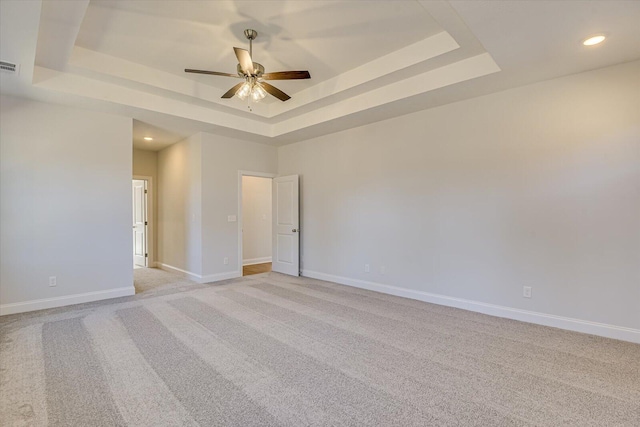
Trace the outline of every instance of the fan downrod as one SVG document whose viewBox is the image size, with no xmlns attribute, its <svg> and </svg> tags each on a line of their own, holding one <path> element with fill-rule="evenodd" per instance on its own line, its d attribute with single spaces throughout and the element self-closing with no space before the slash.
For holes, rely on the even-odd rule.
<svg viewBox="0 0 640 427">
<path fill-rule="evenodd" d="M 252 41 L 256 38 L 258 34 L 256 30 L 252 29 L 245 29 L 244 32 L 245 36 L 249 41 L 250 44 L 249 51 L 250 56 L 252 57 Z"/>
</svg>

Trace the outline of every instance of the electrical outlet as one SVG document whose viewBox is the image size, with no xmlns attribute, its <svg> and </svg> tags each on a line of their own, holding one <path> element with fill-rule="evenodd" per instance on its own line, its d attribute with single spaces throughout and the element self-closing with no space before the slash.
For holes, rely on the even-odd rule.
<svg viewBox="0 0 640 427">
<path fill-rule="evenodd" d="M 385 266 L 381 266 L 380 269 L 380 274 L 384 275 L 386 272 L 386 268 Z"/>
<path fill-rule="evenodd" d="M 532 290 L 532 288 L 528 286 L 524 286 L 523 289 L 523 297 L 527 298 L 531 298 Z"/>
<path fill-rule="evenodd" d="M 50 276 L 49 279 L 49 285 L 50 287 L 54 287 L 58 285 L 57 284 L 56 276 Z"/>
<path fill-rule="evenodd" d="M 224 265 L 228 265 L 229 261 L 227 257 L 224 257 L 223 259 L 223 263 Z"/>
<path fill-rule="evenodd" d="M 369 264 L 365 264 L 364 267 L 364 271 L 366 272 L 370 272 L 370 266 Z"/>
</svg>

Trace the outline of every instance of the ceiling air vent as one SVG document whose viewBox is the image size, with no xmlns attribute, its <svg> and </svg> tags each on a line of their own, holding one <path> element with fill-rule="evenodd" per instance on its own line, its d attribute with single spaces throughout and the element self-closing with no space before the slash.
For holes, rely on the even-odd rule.
<svg viewBox="0 0 640 427">
<path fill-rule="evenodd" d="M 0 71 L 15 74 L 17 74 L 19 70 L 19 66 L 15 64 L 5 61 L 0 61 Z"/>
</svg>

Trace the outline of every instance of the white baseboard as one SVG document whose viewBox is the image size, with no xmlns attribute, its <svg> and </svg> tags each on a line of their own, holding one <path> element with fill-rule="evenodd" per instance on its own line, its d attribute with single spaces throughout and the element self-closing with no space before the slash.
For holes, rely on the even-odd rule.
<svg viewBox="0 0 640 427">
<path fill-rule="evenodd" d="M 167 271 L 180 274 L 189 279 L 200 284 L 213 282 L 225 280 L 242 276 L 242 274 L 236 271 L 230 272 L 220 273 L 208 275 L 204 275 L 204 276 L 191 272 L 166 264 L 158 262 L 156 264 L 158 268 Z"/>
<path fill-rule="evenodd" d="M 103 291 L 98 291 L 64 296 L 34 300 L 15 303 L 4 304 L 0 305 L 0 315 L 6 315 L 59 307 L 96 301 L 127 296 L 135 295 L 135 289 L 132 285 Z"/>
<path fill-rule="evenodd" d="M 172 273 L 176 273 L 196 282 L 203 276 L 169 265 L 161 262 L 156 262 L 156 267 L 161 269 Z"/>
<path fill-rule="evenodd" d="M 270 256 L 268 257 L 256 258 L 243 260 L 243 266 L 259 264 L 272 262 L 272 257 Z"/>
<path fill-rule="evenodd" d="M 213 274 L 209 275 L 202 276 L 199 283 L 209 283 L 214 282 L 231 279 L 233 278 L 242 277 L 242 274 L 236 271 L 232 271 L 234 272 L 229 272 Z"/>
<path fill-rule="evenodd" d="M 307 270 L 302 270 L 303 276 L 393 295 L 445 306 L 453 307 L 490 315 L 579 332 L 636 343 L 640 343 L 640 330 L 631 328 L 600 323 L 584 320 L 542 313 L 518 309 L 442 295 L 388 285 L 343 277 Z"/>
</svg>

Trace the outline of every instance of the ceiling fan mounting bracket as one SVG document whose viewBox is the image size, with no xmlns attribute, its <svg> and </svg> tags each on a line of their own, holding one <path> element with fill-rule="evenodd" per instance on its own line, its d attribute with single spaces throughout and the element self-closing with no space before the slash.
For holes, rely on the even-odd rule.
<svg viewBox="0 0 640 427">
<path fill-rule="evenodd" d="M 252 29 L 245 29 L 244 32 L 245 37 L 249 40 L 254 40 L 257 36 L 258 34 L 256 30 Z"/>
</svg>

